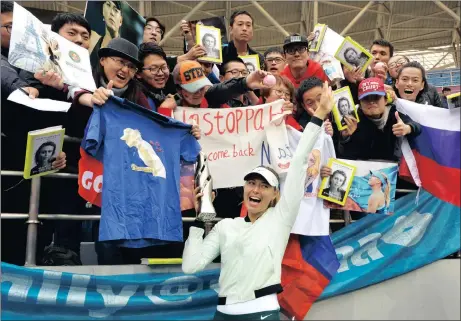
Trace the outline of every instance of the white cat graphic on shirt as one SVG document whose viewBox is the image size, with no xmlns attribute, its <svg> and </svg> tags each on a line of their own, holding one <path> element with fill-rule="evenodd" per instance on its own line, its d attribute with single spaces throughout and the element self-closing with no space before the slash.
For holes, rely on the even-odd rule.
<svg viewBox="0 0 461 321">
<path fill-rule="evenodd" d="M 155 176 L 166 178 L 166 171 L 164 166 L 162 162 L 151 145 L 143 139 L 139 130 L 129 128 L 125 128 L 123 134 L 123 135 L 120 139 L 125 141 L 126 145 L 130 147 L 134 147 L 138 150 L 138 154 L 140 158 L 147 167 L 140 167 L 133 164 L 131 166 L 132 170 L 136 171 L 140 171 L 150 173 Z"/>
</svg>

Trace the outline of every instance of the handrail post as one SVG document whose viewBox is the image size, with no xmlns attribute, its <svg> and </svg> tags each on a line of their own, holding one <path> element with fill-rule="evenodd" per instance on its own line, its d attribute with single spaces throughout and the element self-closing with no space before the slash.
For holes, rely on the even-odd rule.
<svg viewBox="0 0 461 321">
<path fill-rule="evenodd" d="M 40 197 L 40 189 L 41 177 L 32 177 L 30 198 L 29 207 L 29 217 L 26 223 L 28 224 L 27 231 L 26 255 L 25 262 L 25 266 L 36 266 L 36 252 L 37 244 L 38 224 L 40 224 L 38 217 Z"/>
</svg>

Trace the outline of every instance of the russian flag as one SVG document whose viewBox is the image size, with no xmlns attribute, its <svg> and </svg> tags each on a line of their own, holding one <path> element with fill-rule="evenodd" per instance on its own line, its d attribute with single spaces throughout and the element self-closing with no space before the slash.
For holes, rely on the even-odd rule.
<svg viewBox="0 0 461 321">
<path fill-rule="evenodd" d="M 440 199 L 457 206 L 461 206 L 460 185 L 460 145 L 461 141 L 460 118 L 461 108 L 447 109 L 419 104 L 409 101 L 401 99 L 397 99 L 396 104 L 398 111 L 407 115 L 413 120 L 417 122 L 421 125 L 422 132 L 418 137 L 411 139 L 404 138 L 402 145 L 402 150 L 403 156 L 400 168 L 400 176 L 407 178 L 412 179 L 417 186 L 422 187 L 433 195 Z"/>
<path fill-rule="evenodd" d="M 336 273 L 340 264 L 337 258 L 333 244 L 329 235 L 319 236 L 308 236 L 291 234 L 288 243 L 282 262 L 282 268 L 281 283 L 284 291 L 278 295 L 278 300 L 281 307 L 284 311 L 297 320 L 303 320 L 314 302 L 319 298 Z M 246 209 L 243 203 L 240 216 L 243 217 L 247 215 Z"/>
</svg>

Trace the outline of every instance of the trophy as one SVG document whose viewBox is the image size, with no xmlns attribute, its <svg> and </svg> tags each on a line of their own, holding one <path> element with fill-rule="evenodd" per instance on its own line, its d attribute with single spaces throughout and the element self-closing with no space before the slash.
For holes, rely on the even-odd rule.
<svg viewBox="0 0 461 321">
<path fill-rule="evenodd" d="M 197 213 L 197 219 L 204 222 L 211 221 L 216 217 L 216 213 L 214 207 L 212 203 L 212 178 L 209 171 L 208 164 L 206 156 L 203 152 L 200 152 L 198 158 L 195 175 L 195 181 L 196 187 L 200 187 L 200 192 L 204 194 L 199 200 L 199 205 Z"/>
</svg>

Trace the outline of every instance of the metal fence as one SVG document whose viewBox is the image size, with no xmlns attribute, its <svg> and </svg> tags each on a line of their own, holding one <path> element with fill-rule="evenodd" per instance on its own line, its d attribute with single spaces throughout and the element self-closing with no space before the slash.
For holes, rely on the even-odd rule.
<svg viewBox="0 0 461 321">
<path fill-rule="evenodd" d="M 100 215 L 57 214 L 39 214 L 40 194 L 40 186 L 42 177 L 34 177 L 36 178 L 32 178 L 29 205 L 29 213 L 1 213 L 1 219 L 27 219 L 26 224 L 28 224 L 27 231 L 26 253 L 25 266 L 36 266 L 36 254 L 38 231 L 38 224 L 40 224 L 40 220 L 78 220 L 82 221 L 91 220 L 100 220 Z M 43 178 L 77 179 L 78 179 L 78 174 L 62 173 L 54 173 L 44 176 Z M 347 225 L 353 222 L 349 211 L 342 211 L 343 219 L 330 219 L 330 223 L 343 223 Z M 19 171 L 1 171 L 1 176 L 15 176 L 22 177 L 24 172 Z M 221 218 L 215 218 L 214 221 L 205 223 L 205 233 L 206 235 Z M 183 222 L 188 221 L 195 221 L 195 217 L 182 217 Z M 402 193 L 409 193 L 415 190 L 410 190 L 398 189 L 397 192 Z"/>
</svg>

